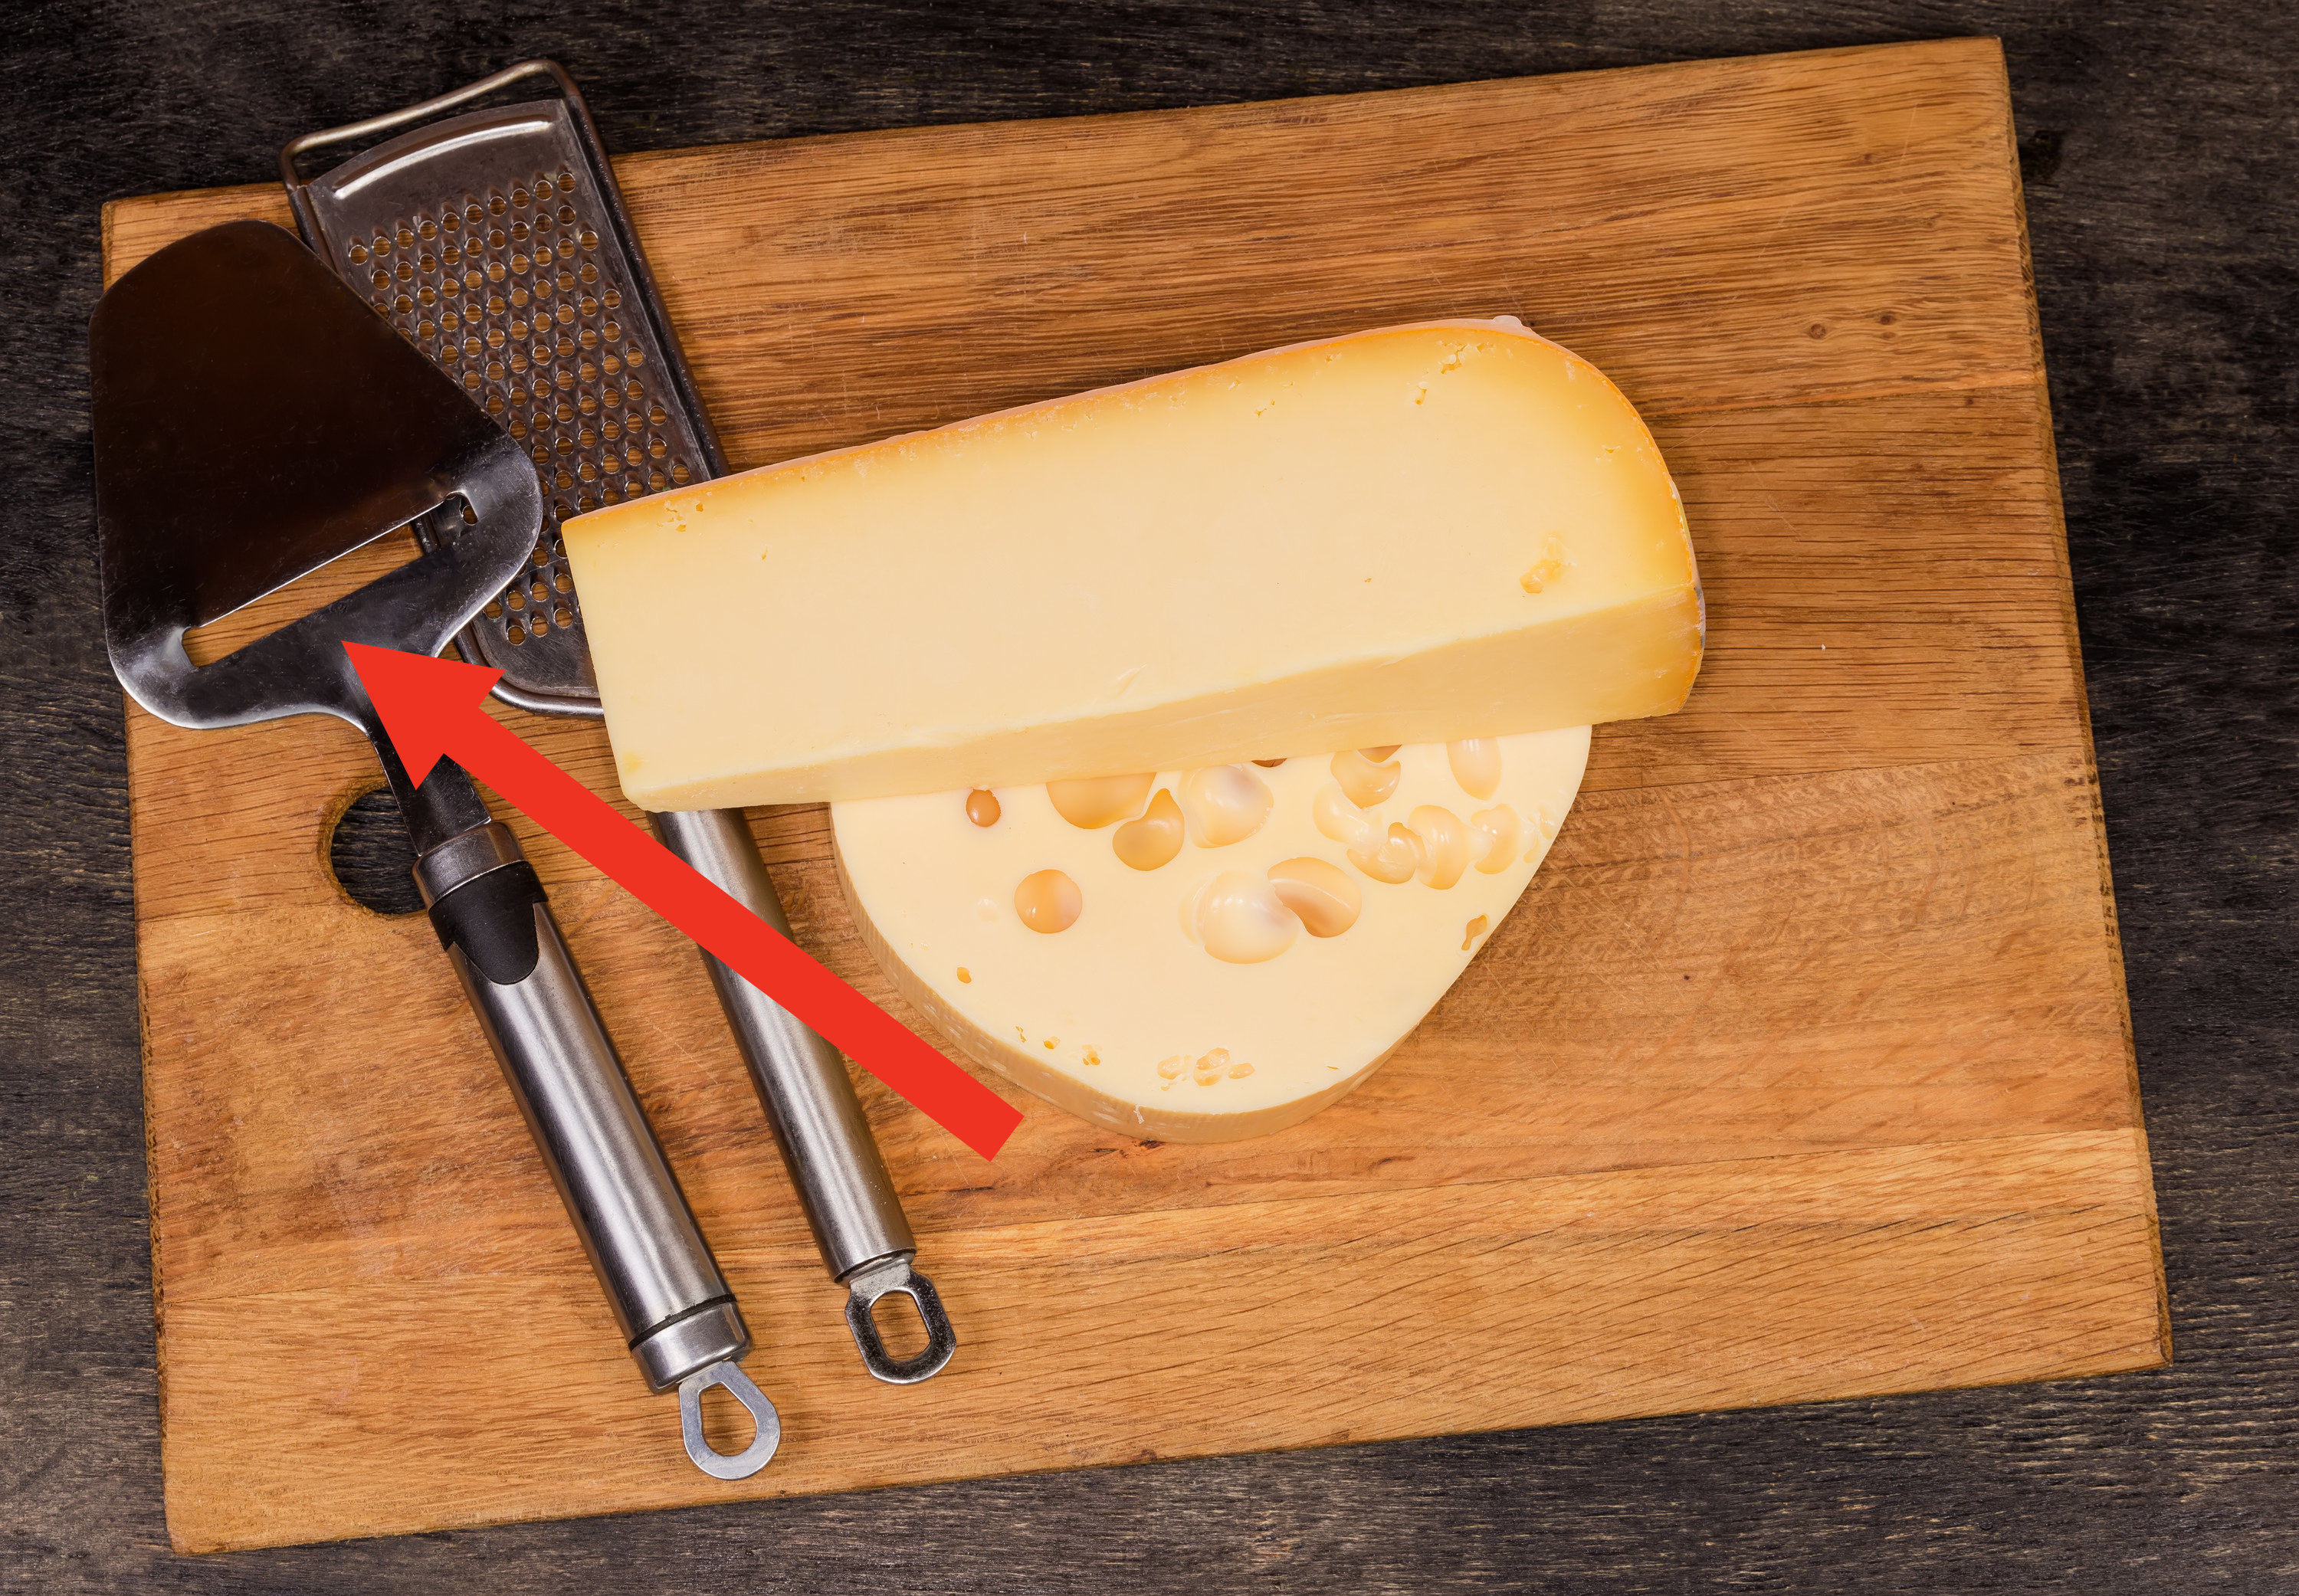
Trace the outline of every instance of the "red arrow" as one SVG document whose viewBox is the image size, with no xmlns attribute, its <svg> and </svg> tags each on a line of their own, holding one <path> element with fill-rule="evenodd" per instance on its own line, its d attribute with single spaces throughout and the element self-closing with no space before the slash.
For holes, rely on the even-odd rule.
<svg viewBox="0 0 2299 1596">
<path fill-rule="evenodd" d="M 502 672 L 348 641 L 344 645 L 410 776 L 419 786 L 443 756 L 453 758 L 667 920 L 985 1158 L 993 1158 L 1021 1121 L 1018 1112 L 784 938 L 488 715 L 480 705 Z"/>
</svg>

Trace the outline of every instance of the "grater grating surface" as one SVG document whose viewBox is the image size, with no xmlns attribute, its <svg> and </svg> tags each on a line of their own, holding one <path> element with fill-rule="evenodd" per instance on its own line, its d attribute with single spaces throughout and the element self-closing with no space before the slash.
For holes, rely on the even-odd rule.
<svg viewBox="0 0 2299 1596">
<path fill-rule="evenodd" d="M 599 714 L 597 691 L 559 525 L 569 516 L 718 474 L 718 452 L 610 183 L 600 180 L 604 159 L 568 100 L 526 102 L 434 120 L 367 150 L 308 183 L 294 178 L 289 145 L 290 192 L 308 241 L 379 313 L 459 384 L 525 448 L 544 486 L 547 514 L 527 567 L 457 640 L 467 657 L 505 671 L 500 695 L 523 707 L 557 713 Z M 419 537 L 453 536 L 455 528 L 422 524 Z"/>
</svg>

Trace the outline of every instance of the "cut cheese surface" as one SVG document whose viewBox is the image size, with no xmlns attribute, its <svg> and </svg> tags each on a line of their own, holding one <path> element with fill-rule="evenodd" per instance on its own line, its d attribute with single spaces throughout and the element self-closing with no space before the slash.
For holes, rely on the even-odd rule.
<svg viewBox="0 0 2299 1596">
<path fill-rule="evenodd" d="M 1682 704 L 1699 664 L 1704 624 L 1693 552 L 1675 488 L 1645 426 L 1620 393 L 1589 362 L 1505 319 L 1421 324 L 1295 346 L 743 474 L 600 509 L 563 527 L 625 794 L 643 807 L 688 808 L 925 793 L 1515 733 L 1667 713 Z"/>
<path fill-rule="evenodd" d="M 906 997 L 967 1054 L 1073 1113 L 1137 1138 L 1211 1142 L 1265 1134 L 1297 1122 L 1367 1079 L 1465 969 L 1537 871 L 1579 790 L 1590 740 L 1584 726 L 1460 744 L 1418 746 L 1087 781 L 840 802 L 831 808 L 841 879 L 868 945 Z"/>
</svg>

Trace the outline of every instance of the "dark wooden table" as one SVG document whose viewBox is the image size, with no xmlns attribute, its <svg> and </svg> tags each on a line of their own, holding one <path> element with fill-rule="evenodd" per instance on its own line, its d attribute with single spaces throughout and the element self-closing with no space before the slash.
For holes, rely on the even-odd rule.
<svg viewBox="0 0 2299 1596">
<path fill-rule="evenodd" d="M 2294 986 L 2299 810 L 2294 424 L 2299 389 L 2299 11 L 2244 5 L 1648 4 L 1509 7 L 1428 0 L 1352 4 L 630 5 L 226 0 L 189 7 L 20 4 L 0 41 L 0 1591 L 1186 1590 L 1700 1589 L 2280 1591 L 2299 1589 L 2299 1157 Z M 399 105 L 532 53 L 570 65 L 618 151 L 897 126 L 1180 106 L 1964 33 L 2001 34 L 2010 58 L 2082 632 L 2163 1234 L 2177 1360 L 2168 1370 L 2105 1380 L 1246 1458 L 184 1560 L 167 1551 L 161 1509 L 120 713 L 98 635 L 83 328 L 98 287 L 97 205 L 121 194 L 266 179 L 285 135 Z"/>
</svg>

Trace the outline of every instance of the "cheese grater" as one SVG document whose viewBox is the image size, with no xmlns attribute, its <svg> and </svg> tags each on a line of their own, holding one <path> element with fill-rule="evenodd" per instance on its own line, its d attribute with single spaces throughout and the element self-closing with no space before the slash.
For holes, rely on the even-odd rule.
<svg viewBox="0 0 2299 1596">
<path fill-rule="evenodd" d="M 535 59 L 403 111 L 295 139 L 281 150 L 281 173 L 306 243 L 520 445 L 542 484 L 546 516 L 525 566 L 455 638 L 465 657 L 504 671 L 497 696 L 537 713 L 599 716 L 602 712 L 559 528 L 566 517 L 728 470 L 664 312 L 590 115 L 572 79 L 555 62 Z M 705 961 L 750 1070 L 827 1269 L 849 1289 L 845 1316 L 868 1370 L 892 1384 L 924 1380 L 949 1362 L 956 1339 L 932 1282 L 911 1265 L 917 1245 L 841 1057 L 832 1046 L 706 953 Z M 652 815 L 660 840 L 787 936 L 787 923 L 742 811 Z M 925 1348 L 906 1360 L 888 1352 L 871 1315 L 876 1302 L 892 1293 L 910 1298 L 928 1334 Z M 463 535 L 459 519 L 433 515 L 415 525 L 424 548 Z M 314 178 L 302 166 L 316 151 L 358 152 Z"/>
</svg>

